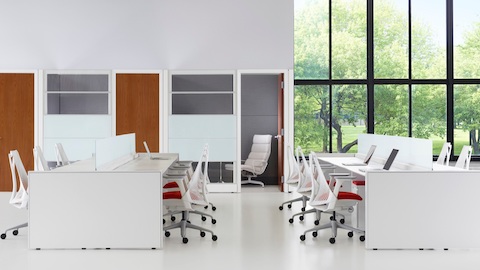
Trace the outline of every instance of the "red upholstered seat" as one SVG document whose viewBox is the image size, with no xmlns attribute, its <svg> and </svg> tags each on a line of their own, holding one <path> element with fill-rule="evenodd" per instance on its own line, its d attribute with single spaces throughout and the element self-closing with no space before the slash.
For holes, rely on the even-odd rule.
<svg viewBox="0 0 480 270">
<path fill-rule="evenodd" d="M 358 186 L 365 186 L 365 181 L 363 180 L 356 180 L 352 182 L 354 184 Z"/>
<path fill-rule="evenodd" d="M 167 189 L 170 188 L 177 188 L 179 187 L 177 183 L 178 182 L 171 181 L 173 182 L 169 182 L 167 183 L 162 187 Z"/>
<path fill-rule="evenodd" d="M 164 192 L 163 194 L 163 198 L 164 200 L 169 199 L 182 199 L 182 195 L 180 191 L 171 191 L 169 192 Z"/>
<path fill-rule="evenodd" d="M 338 194 L 337 199 L 340 200 L 356 200 L 361 201 L 363 200 L 362 197 L 355 193 L 349 192 L 344 192 L 340 191 Z"/>
</svg>

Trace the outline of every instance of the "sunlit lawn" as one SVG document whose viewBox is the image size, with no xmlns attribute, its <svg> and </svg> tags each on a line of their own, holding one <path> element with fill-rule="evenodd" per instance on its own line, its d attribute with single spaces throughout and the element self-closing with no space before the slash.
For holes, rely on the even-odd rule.
<svg viewBox="0 0 480 270">
<path fill-rule="evenodd" d="M 365 126 L 342 126 L 343 138 L 343 146 L 357 139 L 359 133 L 360 134 L 365 133 Z M 463 145 L 469 145 L 469 136 L 468 132 L 463 130 L 455 129 L 454 131 L 455 143 L 456 147 L 455 148 L 455 155 L 459 154 Z M 433 142 L 433 154 L 438 156 L 444 143 L 445 139 L 438 136 L 433 136 L 430 138 Z M 356 153 L 358 148 L 355 144 L 348 152 L 352 153 Z M 316 149 L 317 151 L 321 148 L 320 144 L 315 144 L 317 145 L 312 145 L 311 149 Z M 336 134 L 334 131 L 333 138 L 333 144 L 335 147 L 336 139 Z"/>
</svg>

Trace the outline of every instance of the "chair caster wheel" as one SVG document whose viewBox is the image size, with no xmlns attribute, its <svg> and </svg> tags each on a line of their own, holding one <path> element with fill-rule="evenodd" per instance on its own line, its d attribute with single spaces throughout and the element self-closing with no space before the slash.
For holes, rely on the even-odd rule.
<svg viewBox="0 0 480 270">
<path fill-rule="evenodd" d="M 216 219 L 212 219 L 211 223 L 212 221 L 212 224 L 216 224 Z"/>
<path fill-rule="evenodd" d="M 202 216 L 201 219 L 202 221 L 206 221 L 206 217 L 204 216 Z"/>
<path fill-rule="evenodd" d="M 314 223 L 314 225 L 319 225 L 319 220 L 315 220 Z"/>
<path fill-rule="evenodd" d="M 304 216 L 300 216 L 299 218 L 301 222 L 302 221 L 304 220 Z"/>
<path fill-rule="evenodd" d="M 312 234 L 313 237 L 317 237 L 318 236 L 318 232 L 314 231 Z"/>
<path fill-rule="evenodd" d="M 188 243 L 188 238 L 183 238 L 182 241 L 184 244 Z"/>
<path fill-rule="evenodd" d="M 332 216 L 330 216 L 330 220 L 333 221 L 334 219 L 334 217 Z"/>
<path fill-rule="evenodd" d="M 340 223 L 343 224 L 345 223 L 345 219 L 340 219 Z"/>
<path fill-rule="evenodd" d="M 208 209 L 208 206 L 204 206 L 204 209 Z"/>
<path fill-rule="evenodd" d="M 283 206 L 280 206 L 279 209 L 281 212 L 283 210 Z"/>
<path fill-rule="evenodd" d="M 205 237 L 206 233 L 202 231 L 201 230 L 200 235 L 201 237 Z"/>
<path fill-rule="evenodd" d="M 306 210 L 305 206 L 304 208 L 303 206 L 301 209 L 302 212 Z"/>
<path fill-rule="evenodd" d="M 292 208 L 292 204 L 289 204 L 287 205 L 290 210 Z"/>
<path fill-rule="evenodd" d="M 12 233 L 14 234 L 12 235 L 16 235 L 14 236 L 18 235 L 18 230 L 14 230 Z"/>
<path fill-rule="evenodd" d="M 164 218 L 163 220 L 163 224 L 167 223 L 166 222 Z"/>
<path fill-rule="evenodd" d="M 3 239 L 7 238 L 6 237 L 6 234 L 4 233 L 2 234 L 1 234 L 0 238 Z"/>
<path fill-rule="evenodd" d="M 329 242 L 332 244 L 336 243 L 335 242 L 335 237 L 334 239 L 333 237 L 329 239 Z"/>
<path fill-rule="evenodd" d="M 348 234 L 348 237 L 351 237 L 349 238 L 353 237 L 354 233 L 353 235 L 353 232 L 349 231 L 351 232 L 348 232 L 347 236 Z"/>
<path fill-rule="evenodd" d="M 170 232 L 169 231 L 165 231 L 165 236 L 168 237 L 170 236 Z"/>
<path fill-rule="evenodd" d="M 212 239 L 213 241 L 217 241 L 218 237 L 216 235 L 212 235 Z"/>
<path fill-rule="evenodd" d="M 289 223 L 293 224 L 294 220 L 295 219 L 291 218 L 289 219 Z"/>
<path fill-rule="evenodd" d="M 305 235 L 301 235 L 300 238 L 301 241 L 304 241 L 306 239 Z"/>
<path fill-rule="evenodd" d="M 172 222 L 176 220 L 175 216 L 171 216 L 171 220 Z"/>
<path fill-rule="evenodd" d="M 212 210 L 215 211 L 216 211 L 216 207 L 214 206 L 212 206 Z"/>
<path fill-rule="evenodd" d="M 365 242 L 365 236 L 363 235 L 362 234 L 359 238 L 359 240 L 363 242 L 364 240 Z"/>
</svg>

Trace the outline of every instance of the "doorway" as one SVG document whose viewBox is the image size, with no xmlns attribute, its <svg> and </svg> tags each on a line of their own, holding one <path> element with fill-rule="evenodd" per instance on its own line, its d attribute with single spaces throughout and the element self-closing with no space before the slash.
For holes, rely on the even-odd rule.
<svg viewBox="0 0 480 270">
<path fill-rule="evenodd" d="M 283 175 L 283 105 L 283 87 L 284 73 L 260 74 L 245 74 L 241 74 L 241 159 L 245 160 L 249 154 L 254 134 L 268 134 L 272 135 L 272 148 L 266 171 L 255 179 L 261 181 L 266 185 L 278 185 L 281 191 L 283 187 L 281 179 Z"/>
</svg>

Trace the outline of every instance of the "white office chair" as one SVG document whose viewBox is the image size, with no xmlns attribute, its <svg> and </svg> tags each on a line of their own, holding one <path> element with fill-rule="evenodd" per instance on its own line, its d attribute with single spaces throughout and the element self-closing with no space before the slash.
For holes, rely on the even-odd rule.
<svg viewBox="0 0 480 270">
<path fill-rule="evenodd" d="M 48 163 L 44 156 L 40 146 L 35 146 L 33 149 L 34 161 L 38 170 L 45 171 L 50 171 L 50 166 L 49 168 Z"/>
<path fill-rule="evenodd" d="M 248 179 L 241 181 L 241 184 L 255 184 L 260 185 L 264 188 L 264 183 L 256 180 L 252 180 L 252 179 L 264 173 L 267 167 L 271 151 L 271 145 L 272 135 L 254 135 L 253 142 L 250 153 L 245 161 L 241 166 L 242 176 Z"/>
<path fill-rule="evenodd" d="M 296 192 L 301 195 L 302 207 L 300 212 L 293 214 L 289 220 L 289 223 L 293 223 L 296 216 L 299 216 L 300 221 L 303 221 L 306 214 L 314 213 L 317 216 L 313 224 L 318 225 L 319 224 L 321 211 L 314 208 L 308 210 L 306 209 L 307 203 L 311 198 L 312 187 L 313 187 L 312 183 L 317 176 L 318 178 L 318 174 L 323 173 L 322 171 L 318 171 L 313 165 L 313 160 L 311 159 L 307 160 L 304 155 L 304 154 L 299 146 L 297 149 L 297 155 L 299 155 L 301 176 L 297 186 Z M 342 176 L 348 176 L 351 174 L 345 173 L 335 173 L 335 175 Z M 344 223 L 344 215 L 337 213 L 337 216 L 341 217 L 341 222 Z M 325 165 L 328 169 L 332 169 L 335 167 L 331 166 Z"/>
<path fill-rule="evenodd" d="M 29 196 L 28 191 L 28 176 L 19 154 L 17 150 L 12 150 L 8 155 L 10 166 L 12 178 L 12 193 L 10 198 L 9 203 L 15 207 L 20 209 L 24 209 L 28 207 Z M 0 237 L 1 239 L 5 239 L 8 231 L 13 231 L 13 235 L 18 235 L 18 229 L 23 228 L 28 226 L 28 222 L 10 228 L 6 230 Z M 19 179 L 19 185 L 17 189 L 17 172 Z"/>
<path fill-rule="evenodd" d="M 440 165 L 444 165 L 447 166 L 449 165 L 450 157 L 452 146 L 450 142 L 445 142 L 437 159 L 436 163 Z"/>
<path fill-rule="evenodd" d="M 304 175 L 302 173 L 300 167 L 299 151 L 301 151 L 301 147 L 298 147 L 296 153 L 296 157 L 294 156 L 290 145 L 287 145 L 287 158 L 289 171 L 289 175 L 286 181 L 285 181 L 288 185 L 293 187 L 293 189 L 297 187 L 299 182 Z M 283 202 L 281 206 L 279 206 L 279 210 L 283 210 L 285 203 L 289 209 L 292 208 L 292 203 L 299 201 L 303 203 L 303 209 L 306 205 L 306 201 L 308 200 L 304 197 L 306 196 L 302 196 L 297 198 Z"/>
<path fill-rule="evenodd" d="M 468 170 L 469 168 L 472 152 L 472 146 L 468 145 L 464 145 L 462 149 L 455 165 L 455 167 L 464 169 Z"/>
<path fill-rule="evenodd" d="M 293 214 L 289 220 L 290 224 L 294 222 L 294 216 L 300 216 L 299 218 L 302 222 L 305 214 L 310 213 L 316 213 L 316 209 L 306 210 L 306 205 L 310 198 L 312 188 L 313 174 L 309 161 L 307 161 L 301 148 L 297 148 L 297 156 L 299 152 L 300 169 L 301 177 L 300 177 L 297 185 L 296 192 L 301 195 L 301 200 L 303 204 L 301 210 L 301 212 Z M 319 219 L 318 214 L 316 219 Z"/>
<path fill-rule="evenodd" d="M 182 211 L 182 218 L 180 222 L 164 227 L 165 235 L 167 237 L 171 236 L 169 230 L 179 228 L 183 243 L 188 243 L 188 238 L 186 238 L 186 229 L 189 228 L 199 230 L 201 238 L 205 236 L 205 232 L 211 233 L 213 242 L 219 238 L 212 232 L 214 231 L 192 224 L 189 220 L 189 213 L 194 210 L 193 205 L 200 205 L 205 206 L 209 205 L 207 194 L 206 185 L 208 173 L 208 146 L 206 146 L 203 151 L 192 177 L 187 186 L 185 181 L 185 177 L 180 177 L 181 181 L 177 181 L 177 184 L 180 190 L 176 191 L 167 191 L 163 193 L 163 200 L 166 211 L 171 212 Z"/>
<path fill-rule="evenodd" d="M 361 242 L 365 240 L 364 230 L 343 224 L 336 219 L 336 210 L 346 208 L 352 207 L 363 199 L 357 194 L 350 192 L 340 192 L 340 188 L 343 182 L 348 181 L 352 181 L 352 177 L 338 176 L 331 179 L 329 183 L 327 181 L 323 173 L 318 173 L 317 178 L 313 178 L 312 185 L 312 190 L 311 197 L 308 204 L 323 213 L 331 213 L 330 222 L 322 225 L 316 226 L 311 229 L 305 231 L 300 237 L 301 242 L 305 240 L 305 234 L 309 232 L 313 232 L 313 236 L 316 237 L 319 230 L 330 228 L 332 232 L 332 236 L 328 241 L 333 244 L 337 235 L 337 228 L 349 230 L 348 236 L 352 237 L 354 232 L 362 234 L 360 237 Z M 322 172 L 318 159 L 314 153 L 311 153 L 310 158 L 313 162 L 315 168 L 318 172 Z"/>
<path fill-rule="evenodd" d="M 64 166 L 70 164 L 70 162 L 61 143 L 55 143 L 54 147 L 55 149 L 57 163 L 57 167 L 62 166 Z"/>
<path fill-rule="evenodd" d="M 179 161 L 172 165 L 163 175 L 164 183 L 163 187 L 164 191 L 180 191 L 180 187 L 178 186 L 179 178 L 181 178 L 184 183 L 186 189 L 193 178 L 194 172 L 192 164 L 194 162 L 188 161 Z M 216 219 L 211 215 L 200 211 L 192 210 L 188 213 L 201 215 L 202 221 L 206 221 L 208 216 L 211 220 L 212 224 L 216 224 Z M 170 211 L 164 214 L 164 216 L 170 215 L 171 222 L 176 220 L 175 214 L 180 214 L 182 213 L 181 209 L 176 211 Z M 209 204 L 204 206 L 205 209 L 207 209 L 209 205 L 212 206 L 212 210 L 215 212 L 216 208 L 210 201 Z M 205 177 L 208 183 L 208 174 L 206 177 L 202 174 L 200 177 Z M 165 224 L 165 218 L 164 221 Z"/>
</svg>

